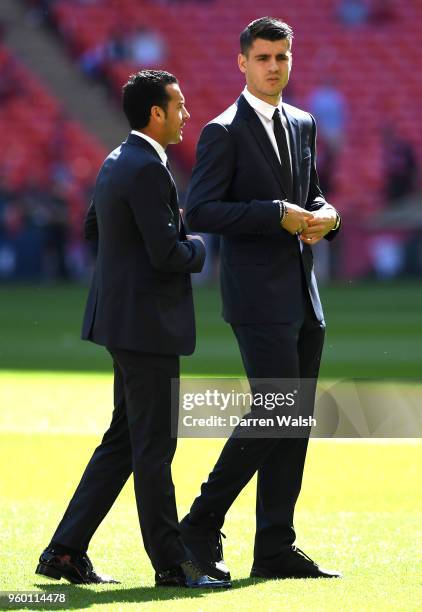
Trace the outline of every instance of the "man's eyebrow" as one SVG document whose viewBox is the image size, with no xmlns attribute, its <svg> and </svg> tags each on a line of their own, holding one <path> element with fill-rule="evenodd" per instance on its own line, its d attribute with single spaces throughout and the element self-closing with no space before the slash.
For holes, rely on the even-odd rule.
<svg viewBox="0 0 422 612">
<path fill-rule="evenodd" d="M 257 59 L 264 58 L 268 58 L 272 55 L 270 54 L 261 53 L 254 56 Z M 289 57 L 289 52 L 284 52 L 276 54 L 276 57 L 280 57 L 287 58 Z"/>
</svg>

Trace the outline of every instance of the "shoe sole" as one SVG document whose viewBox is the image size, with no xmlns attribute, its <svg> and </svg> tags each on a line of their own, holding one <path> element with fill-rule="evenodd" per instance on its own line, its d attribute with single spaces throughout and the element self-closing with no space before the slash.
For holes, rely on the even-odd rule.
<svg viewBox="0 0 422 612">
<path fill-rule="evenodd" d="M 175 583 L 155 583 L 155 586 L 158 587 L 187 588 L 202 589 L 210 590 L 214 589 L 231 588 L 232 586 L 231 582 L 224 582 L 226 583 L 219 584 L 207 585 L 189 586 L 185 584 Z"/>
<path fill-rule="evenodd" d="M 250 578 L 269 579 L 267 580 L 276 579 L 289 579 L 308 578 L 309 576 L 286 575 L 275 574 L 267 572 L 263 570 L 259 570 L 250 573 Z"/>
<path fill-rule="evenodd" d="M 332 578 L 340 578 L 343 576 L 333 575 L 313 575 L 283 574 L 275 574 L 270 572 L 266 570 L 253 570 L 250 574 L 250 578 L 275 579 L 309 579 Z"/>
</svg>

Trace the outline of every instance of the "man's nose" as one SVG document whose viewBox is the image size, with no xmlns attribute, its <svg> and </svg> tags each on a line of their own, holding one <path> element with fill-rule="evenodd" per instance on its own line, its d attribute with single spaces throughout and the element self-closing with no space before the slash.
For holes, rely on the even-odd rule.
<svg viewBox="0 0 422 612">
<path fill-rule="evenodd" d="M 184 111 L 184 118 L 187 122 L 188 119 L 190 119 L 190 114 L 187 110 L 186 108 Z"/>
<path fill-rule="evenodd" d="M 278 64 L 275 57 L 270 60 L 269 66 L 269 70 L 273 72 L 279 71 L 278 70 Z"/>
</svg>

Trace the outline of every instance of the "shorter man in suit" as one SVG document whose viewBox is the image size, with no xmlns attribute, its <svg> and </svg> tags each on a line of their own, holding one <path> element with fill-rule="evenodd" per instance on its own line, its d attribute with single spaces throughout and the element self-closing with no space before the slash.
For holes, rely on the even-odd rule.
<svg viewBox="0 0 422 612">
<path fill-rule="evenodd" d="M 176 439 L 171 437 L 171 400 L 178 400 L 179 355 L 192 354 L 195 344 L 195 329 L 190 272 L 200 272 L 205 258 L 204 244 L 199 236 L 186 235 L 179 212 L 177 191 L 167 163 L 166 145 L 181 141 L 183 127 L 189 117 L 177 79 L 167 72 L 145 70 L 132 75 L 123 89 L 123 108 L 132 130 L 127 140 L 107 157 L 98 174 L 93 200 L 85 222 L 85 238 L 98 241 L 98 254 L 84 319 L 82 338 L 107 347 L 114 367 L 114 410 L 111 424 L 88 464 L 72 499 L 49 545 L 41 555 L 36 573 L 56 579 L 64 578 L 75 584 L 116 583 L 112 578 L 96 573 L 86 553 L 91 538 L 111 507 L 132 472 L 143 542 L 156 573 L 156 586 L 215 587 L 231 586 L 228 580 L 217 580 L 204 575 L 190 557 L 181 540 L 170 465 L 176 449 Z"/>
</svg>

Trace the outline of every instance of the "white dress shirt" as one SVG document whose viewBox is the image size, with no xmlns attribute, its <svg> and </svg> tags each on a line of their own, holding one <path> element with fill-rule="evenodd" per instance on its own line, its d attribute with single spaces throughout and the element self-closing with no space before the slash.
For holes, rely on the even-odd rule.
<svg viewBox="0 0 422 612">
<path fill-rule="evenodd" d="M 247 87 L 245 87 L 242 93 L 246 100 L 255 111 L 265 129 L 280 162 L 280 156 L 274 132 L 274 122 L 272 118 L 275 110 L 275 108 L 279 108 L 282 124 L 286 134 L 289 153 L 290 165 L 292 171 L 292 161 L 290 139 L 287 121 L 282 111 L 282 99 L 280 99 L 279 105 L 276 107 L 260 99 L 255 96 L 248 91 Z M 340 217 L 333 206 L 329 205 L 337 214 L 337 224 L 335 228 L 336 230 L 340 224 Z M 301 240 L 299 240 L 301 252 L 303 249 L 303 244 Z"/>
<path fill-rule="evenodd" d="M 242 93 L 248 103 L 255 111 L 266 131 L 272 145 L 281 164 L 280 156 L 274 132 L 274 126 L 273 115 L 276 108 L 278 108 L 280 112 L 281 121 L 286 134 L 289 153 L 290 165 L 292 172 L 292 165 L 290 141 L 287 121 L 282 110 L 282 98 L 277 107 L 274 106 L 258 98 L 249 92 L 246 86 Z"/>
<path fill-rule="evenodd" d="M 166 165 L 167 161 L 167 156 L 165 152 L 165 150 L 160 143 L 143 133 L 136 130 L 131 130 L 131 134 L 134 134 L 146 140 L 155 149 L 164 165 Z"/>
</svg>

